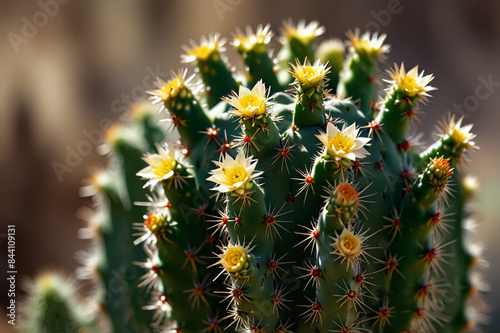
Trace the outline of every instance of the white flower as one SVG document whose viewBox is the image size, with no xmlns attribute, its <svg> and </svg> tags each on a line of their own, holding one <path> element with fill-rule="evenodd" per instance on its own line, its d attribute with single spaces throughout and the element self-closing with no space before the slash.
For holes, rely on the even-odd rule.
<svg viewBox="0 0 500 333">
<path fill-rule="evenodd" d="M 240 85 L 238 94 L 233 92 L 233 96 L 223 99 L 235 108 L 231 112 L 233 115 L 242 117 L 248 119 L 261 118 L 266 112 L 266 104 L 268 99 L 265 85 L 260 79 L 251 90 L 241 85 Z"/>
<path fill-rule="evenodd" d="M 257 164 L 257 160 L 252 161 L 252 156 L 245 158 L 244 151 L 240 149 L 240 151 L 234 160 L 229 154 L 224 155 L 221 161 L 213 161 L 219 168 L 211 171 L 212 175 L 206 179 L 219 185 L 213 188 L 221 193 L 225 193 L 234 191 L 241 196 L 251 185 L 251 181 L 263 173 L 261 172 L 254 172 Z"/>
<path fill-rule="evenodd" d="M 149 179 L 145 186 L 151 185 L 153 187 L 159 182 L 171 178 L 174 174 L 174 170 L 177 164 L 174 152 L 166 143 L 164 148 L 157 144 L 158 154 L 147 153 L 143 159 L 145 161 L 148 163 L 148 166 L 137 173 L 137 175 L 142 177 L 144 179 Z"/>
<path fill-rule="evenodd" d="M 354 161 L 363 158 L 370 153 L 363 147 L 372 139 L 358 136 L 359 129 L 356 129 L 356 122 L 346 128 L 344 124 L 343 130 L 339 130 L 336 126 L 329 122 L 327 126 L 326 133 L 319 134 L 317 137 L 324 145 L 326 147 L 329 154 L 334 156 L 337 161 L 344 158 Z"/>
</svg>

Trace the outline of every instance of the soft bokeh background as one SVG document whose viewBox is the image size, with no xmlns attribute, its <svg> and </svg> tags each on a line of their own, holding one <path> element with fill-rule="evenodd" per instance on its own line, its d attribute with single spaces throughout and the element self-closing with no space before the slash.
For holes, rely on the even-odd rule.
<svg viewBox="0 0 500 333">
<path fill-rule="evenodd" d="M 10 1 L 0 0 L 0 141 L 0 229 L 2 276 L 6 262 L 4 239 L 7 224 L 15 224 L 17 228 L 17 245 L 18 287 L 23 277 L 31 276 L 45 267 L 56 267 L 71 272 L 77 265 L 73 253 L 86 247 L 86 243 L 77 239 L 77 229 L 83 225 L 74 214 L 83 203 L 78 194 L 79 185 L 91 166 L 105 162 L 96 152 L 96 145 L 81 143 L 87 139 L 84 132 L 99 131 L 103 121 L 119 118 L 126 106 L 146 95 L 143 90 L 151 88 L 153 74 L 167 79 L 169 70 L 178 70 L 182 45 L 209 32 L 220 32 L 229 37 L 234 28 L 270 22 L 278 35 L 283 20 L 290 17 L 294 19 L 319 20 L 326 28 L 328 36 L 344 37 L 346 31 L 355 27 L 379 29 L 387 33 L 392 49 L 384 68 L 403 60 L 408 68 L 418 64 L 429 73 L 436 75 L 433 85 L 439 87 L 425 110 L 419 130 L 424 131 L 428 140 L 434 124 L 455 104 L 472 103 L 481 77 L 500 83 L 500 1 L 412 1 L 408 0 L 354 1 L 185 0 L 179 1 L 99 0 L 66 0 L 50 17 L 39 13 L 44 8 L 37 1 Z M 478 239 L 486 248 L 485 256 L 489 259 L 492 290 L 486 297 L 494 318 L 499 316 L 500 293 L 496 285 L 500 271 L 497 215 L 500 216 L 499 192 L 500 138 L 500 87 L 498 83 L 490 92 L 490 96 L 468 110 L 466 122 L 473 122 L 480 150 L 474 153 L 468 169 L 478 177 L 482 185 L 482 192 L 477 202 Z M 53 170 L 53 162 L 65 164 L 68 152 L 78 148 L 91 148 L 59 178 Z M 29 37 L 16 47 L 9 38 L 14 33 L 21 37 L 26 21 L 38 23 L 37 31 L 25 31 Z M 11 329 L 5 328 L 6 280 L 1 277 L 1 332 Z M 500 332 L 499 320 L 492 320 L 487 332 Z M 239 60 L 232 49 L 227 53 L 235 65 Z M 47 4 L 55 1 L 41 0 Z"/>
</svg>

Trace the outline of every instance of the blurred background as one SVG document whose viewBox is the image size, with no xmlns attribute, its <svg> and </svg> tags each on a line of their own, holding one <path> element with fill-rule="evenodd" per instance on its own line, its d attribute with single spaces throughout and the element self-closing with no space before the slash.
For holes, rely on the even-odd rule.
<svg viewBox="0 0 500 333">
<path fill-rule="evenodd" d="M 87 244 L 77 238 L 77 230 L 84 224 L 74 215 L 83 202 L 78 194 L 79 186 L 92 166 L 103 165 L 104 161 L 95 151 L 102 128 L 112 120 L 118 119 L 132 103 L 146 97 L 144 91 L 152 88 L 154 77 L 168 78 L 170 71 L 180 68 L 181 46 L 191 39 L 199 41 L 200 36 L 216 31 L 229 38 L 235 28 L 270 23 L 273 31 L 278 35 L 284 18 L 318 20 L 327 28 L 325 36 L 345 38 L 345 32 L 356 27 L 384 32 L 392 49 L 383 68 L 402 61 L 410 68 L 417 64 L 428 73 L 434 73 L 436 77 L 432 85 L 438 87 L 424 111 L 418 130 L 424 132 L 426 140 L 430 142 L 435 123 L 453 109 L 462 109 L 466 123 L 473 123 L 480 150 L 473 153 L 467 169 L 479 179 L 482 189 L 476 203 L 477 239 L 484 245 L 486 258 L 490 261 L 489 279 L 492 290 L 486 297 L 493 318 L 499 315 L 500 293 L 495 283 L 499 281 L 500 263 L 496 258 L 500 251 L 498 216 L 500 212 L 499 196 L 500 134 L 500 40 L 500 1 L 413 1 L 409 0 L 361 1 L 313 1 L 219 0 L 149 1 L 127 0 L 68 0 L 10 1 L 0 0 L 0 152 L 0 231 L 2 274 L 6 271 L 5 236 L 8 224 L 16 224 L 18 287 L 23 279 L 47 267 L 73 271 L 78 264 L 74 259 L 74 252 L 86 248 Z M 10 332 L 4 321 L 7 298 L 6 278 L 1 278 L 1 332 Z M 492 319 L 485 331 L 500 332 L 500 324 Z M 234 65 L 239 65 L 238 55 L 228 46 L 228 56 Z M 17 300 L 22 299 L 22 293 L 16 293 Z M 273 41 L 275 49 L 279 48 L 278 41 Z"/>
</svg>

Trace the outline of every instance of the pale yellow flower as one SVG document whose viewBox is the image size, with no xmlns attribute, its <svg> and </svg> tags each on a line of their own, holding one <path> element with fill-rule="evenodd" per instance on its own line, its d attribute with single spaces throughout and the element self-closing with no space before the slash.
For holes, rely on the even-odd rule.
<svg viewBox="0 0 500 333">
<path fill-rule="evenodd" d="M 237 29 L 234 35 L 233 44 L 240 52 L 247 52 L 253 50 L 259 52 L 266 52 L 266 46 L 271 40 L 273 33 L 270 29 L 270 24 L 265 26 L 259 25 L 254 33 L 250 26 L 247 26 L 245 34 L 239 29 Z"/>
<path fill-rule="evenodd" d="M 403 62 L 399 68 L 395 63 L 395 68 L 391 72 L 391 80 L 384 80 L 392 85 L 387 89 L 390 91 L 394 89 L 398 89 L 405 92 L 410 98 L 417 95 L 425 102 L 429 96 L 428 92 L 437 89 L 428 85 L 435 77 L 431 74 L 424 76 L 424 71 L 418 73 L 418 66 L 416 66 L 407 72 L 406 73 L 405 68 Z"/>
<path fill-rule="evenodd" d="M 195 73 L 187 77 L 187 68 L 178 72 L 179 73 L 172 72 L 172 77 L 167 83 L 158 77 L 155 83 L 157 90 L 147 91 L 148 94 L 152 95 L 153 104 L 166 104 L 167 107 L 173 107 L 169 102 L 174 103 L 174 99 L 179 96 L 183 97 L 188 94 L 196 94 L 201 87 L 200 83 L 192 83 L 195 76 Z"/>
<path fill-rule="evenodd" d="M 322 64 L 319 60 L 313 65 L 302 65 L 297 61 L 296 65 L 290 64 L 292 68 L 291 74 L 304 89 L 307 89 L 313 87 L 319 87 L 322 83 L 325 76 L 329 71 L 329 68 L 327 68 L 327 64 Z"/>
<path fill-rule="evenodd" d="M 360 36 L 360 30 L 356 29 L 354 32 L 350 31 L 346 34 L 350 40 L 350 44 L 351 48 L 361 55 L 365 55 L 370 57 L 382 55 L 390 51 L 390 46 L 383 44 L 386 38 L 386 34 L 381 34 L 380 36 L 375 32 L 371 37 L 369 32 L 365 32 L 364 34 Z"/>
<path fill-rule="evenodd" d="M 323 143 L 327 150 L 327 152 L 337 160 L 344 158 L 354 161 L 363 158 L 370 153 L 363 147 L 372 139 L 364 137 L 358 137 L 359 129 L 356 129 L 356 123 L 354 123 L 348 127 L 344 126 L 342 130 L 339 130 L 333 123 L 328 123 L 326 130 L 326 132 L 315 136 Z"/>
<path fill-rule="evenodd" d="M 254 247 L 249 244 L 245 245 L 238 241 L 236 244 L 231 242 L 226 246 L 221 246 L 222 253 L 218 254 L 219 260 L 211 266 L 221 265 L 225 271 L 231 275 L 235 280 L 248 278 L 248 273 L 251 268 L 250 259 L 251 254 L 250 254 Z"/>
<path fill-rule="evenodd" d="M 252 156 L 245 159 L 244 150 L 240 150 L 240 151 L 234 160 L 228 153 L 222 157 L 222 161 L 213 161 L 219 168 L 211 171 L 212 175 L 206 179 L 219 185 L 212 189 L 218 191 L 221 193 L 235 192 L 240 195 L 241 195 L 252 186 L 251 181 L 263 173 L 261 172 L 254 172 L 257 164 L 257 160 L 252 161 Z"/>
<path fill-rule="evenodd" d="M 136 174 L 144 179 L 149 179 L 145 186 L 151 185 L 153 187 L 159 182 L 171 178 L 175 172 L 175 168 L 177 164 L 175 155 L 173 149 L 167 144 L 163 147 L 157 144 L 158 154 L 147 153 L 143 159 L 145 161 L 148 163 L 148 166 L 143 169 Z"/>
<path fill-rule="evenodd" d="M 361 248 L 362 240 L 358 237 L 352 232 L 347 229 L 344 229 L 342 233 L 335 243 L 336 248 L 337 248 L 340 254 L 346 257 L 351 257 L 351 258 L 359 256 L 362 252 L 362 246 Z"/>
<path fill-rule="evenodd" d="M 330 245 L 335 249 L 332 253 L 337 255 L 341 257 L 343 262 L 347 259 L 347 269 L 353 263 L 355 263 L 365 259 L 366 254 L 364 249 L 365 245 L 364 243 L 367 237 L 363 235 L 367 232 L 360 234 L 353 231 L 352 227 L 348 227 L 343 229 L 342 234 L 336 234 L 336 238 L 333 238 L 334 243 Z"/>
<path fill-rule="evenodd" d="M 248 119 L 260 118 L 265 114 L 267 110 L 268 92 L 262 80 L 259 80 L 251 90 L 241 85 L 240 85 L 238 95 L 234 91 L 232 96 L 223 99 L 234 108 L 231 112 L 231 114 Z"/>
<path fill-rule="evenodd" d="M 192 40 L 190 42 L 190 46 L 184 46 L 183 48 L 186 54 L 182 55 L 182 61 L 187 63 L 197 61 L 207 61 L 215 53 L 218 57 L 218 53 L 225 51 L 225 48 L 222 46 L 226 43 L 224 39 L 220 39 L 220 35 L 218 34 L 210 34 L 207 38 L 206 36 L 202 36 L 199 44 L 198 44 Z"/>
<path fill-rule="evenodd" d="M 462 146 L 466 148 L 474 148 L 475 144 L 472 140 L 477 136 L 470 132 L 473 126 L 472 124 L 467 125 L 462 127 L 462 122 L 465 117 L 461 117 L 458 121 L 455 122 L 455 118 L 453 115 L 450 119 L 447 125 L 445 134 L 449 135 L 457 146 Z"/>
</svg>

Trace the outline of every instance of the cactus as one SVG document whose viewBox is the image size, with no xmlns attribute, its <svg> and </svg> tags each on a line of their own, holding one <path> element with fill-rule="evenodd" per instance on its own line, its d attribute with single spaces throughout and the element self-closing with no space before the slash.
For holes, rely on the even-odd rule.
<svg viewBox="0 0 500 333">
<path fill-rule="evenodd" d="M 42 273 L 33 280 L 26 283 L 25 288 L 29 296 L 24 302 L 22 306 L 20 329 L 26 332 L 38 333 L 53 332 L 66 332 L 70 333 L 83 332 L 97 332 L 95 329 L 96 324 L 92 317 L 92 307 L 83 300 L 76 290 L 76 281 L 73 277 L 65 276 L 58 272 L 53 272 L 47 271 Z"/>
<path fill-rule="evenodd" d="M 244 62 L 245 76 L 239 76 L 231 71 L 224 56 L 224 40 L 215 34 L 185 48 L 184 62 L 195 63 L 201 82 L 194 82 L 184 69 L 167 81 L 158 80 L 158 89 L 151 92 L 153 102 L 176 130 L 166 134 L 144 104 L 130 126 L 111 129 L 108 141 L 115 163 L 94 177 L 91 187 L 99 193 L 99 208 L 92 216 L 92 229 L 98 240 L 94 270 L 104 283 L 100 293 L 109 293 L 111 280 L 118 280 L 123 289 L 110 295 L 112 302 L 100 301 L 115 332 L 149 332 L 154 328 L 162 332 L 432 332 L 461 332 L 476 325 L 474 303 L 482 305 L 476 276 L 481 272 L 479 254 L 470 245 L 468 227 L 469 203 L 477 189 L 463 173 L 464 155 L 476 148 L 470 125 L 462 126 L 462 120 L 451 117 L 442 124 L 437 141 L 423 151 L 408 132 L 434 88 L 429 85 L 434 78 L 415 67 L 407 71 L 403 64 L 394 66 L 385 82 L 385 91 L 379 88 L 380 59 L 389 51 L 384 35 L 350 32 L 345 62 L 343 45 L 337 41 L 327 41 L 316 48 L 316 39 L 324 30 L 317 22 L 293 24 L 287 21 L 281 40 L 283 47 L 274 60 L 268 46 L 273 35 L 268 25 L 236 32 L 232 43 Z"/>
</svg>

